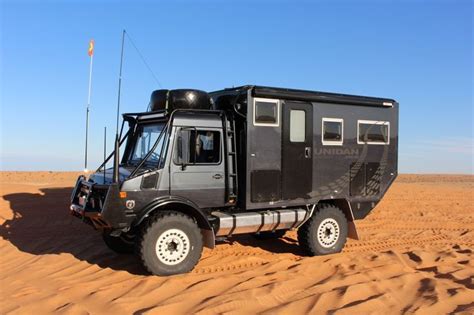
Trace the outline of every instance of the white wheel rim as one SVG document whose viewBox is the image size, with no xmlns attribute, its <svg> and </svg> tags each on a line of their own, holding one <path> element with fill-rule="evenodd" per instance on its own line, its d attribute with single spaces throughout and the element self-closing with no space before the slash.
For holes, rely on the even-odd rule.
<svg viewBox="0 0 474 315">
<path fill-rule="evenodd" d="M 158 238 L 156 244 L 156 253 L 158 258 L 161 263 L 168 265 L 175 265 L 181 263 L 187 256 L 190 250 L 190 242 L 188 236 L 182 230 L 176 229 L 169 229 L 162 233 Z"/>
<path fill-rule="evenodd" d="M 339 226 L 336 220 L 332 218 L 328 218 L 323 220 L 320 224 L 318 228 L 317 235 L 318 241 L 321 246 L 325 248 L 329 248 L 335 245 L 339 239 L 340 231 Z"/>
</svg>

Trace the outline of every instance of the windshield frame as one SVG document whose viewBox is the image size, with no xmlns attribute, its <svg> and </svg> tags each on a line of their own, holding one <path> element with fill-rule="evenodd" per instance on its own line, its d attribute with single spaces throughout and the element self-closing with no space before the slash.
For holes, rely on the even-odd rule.
<svg viewBox="0 0 474 315">
<path fill-rule="evenodd" d="M 158 170 L 164 168 L 164 162 L 166 158 L 169 139 L 169 121 L 162 119 L 159 120 L 150 120 L 137 122 L 133 127 L 133 132 L 131 136 L 128 140 L 126 152 L 123 157 L 122 162 L 123 166 L 129 166 L 134 167 L 134 169 L 128 178 L 131 178 L 139 175 L 144 172 L 137 173 L 142 168 L 145 172 Z M 160 123 L 163 127 L 159 135 L 152 145 L 151 148 L 140 160 L 132 158 L 139 140 L 143 128 L 149 125 L 159 125 Z M 155 152 L 160 142 L 163 142 L 159 153 L 159 157 L 158 161 L 153 162 L 154 166 L 146 165 L 153 152 Z M 130 163 L 133 159 L 137 163 Z"/>
<path fill-rule="evenodd" d="M 155 143 L 164 131 L 166 126 L 165 122 L 148 122 L 146 123 L 142 123 L 138 124 L 134 131 L 133 140 L 130 144 L 130 148 L 128 158 L 124 161 L 126 165 L 136 166 L 146 157 L 153 147 Z M 155 140 L 149 138 L 149 145 L 148 147 L 150 150 L 142 153 L 139 157 L 136 156 L 138 151 L 143 151 L 143 149 L 138 146 L 142 145 L 145 140 L 143 137 L 146 127 L 157 127 L 162 129 L 158 132 L 155 133 L 158 135 Z M 156 147 L 154 151 L 156 152 Z M 160 153 L 162 151 L 160 148 Z"/>
</svg>

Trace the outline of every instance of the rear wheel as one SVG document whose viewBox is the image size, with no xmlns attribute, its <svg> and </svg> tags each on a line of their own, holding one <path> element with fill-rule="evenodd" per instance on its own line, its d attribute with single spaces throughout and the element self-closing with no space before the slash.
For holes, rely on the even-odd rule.
<svg viewBox="0 0 474 315">
<path fill-rule="evenodd" d="M 201 232 L 194 219 L 180 212 L 169 211 L 162 212 L 151 218 L 145 227 L 138 243 L 139 254 L 145 268 L 151 273 L 157 275 L 170 275 L 184 273 L 191 271 L 200 259 L 202 251 L 203 245 Z"/>
<path fill-rule="evenodd" d="M 313 216 L 298 229 L 298 240 L 301 247 L 307 254 L 312 256 L 336 253 L 340 252 L 346 243 L 347 233 L 347 220 L 344 214 L 338 207 L 331 205 L 323 204 L 318 207 L 318 211 L 312 215 Z"/>
<path fill-rule="evenodd" d="M 135 240 L 136 238 L 135 234 L 129 233 L 122 233 L 118 236 L 112 236 L 110 230 L 104 230 L 102 236 L 104 241 L 108 248 L 118 253 L 123 254 L 133 253 L 134 251 Z"/>
</svg>

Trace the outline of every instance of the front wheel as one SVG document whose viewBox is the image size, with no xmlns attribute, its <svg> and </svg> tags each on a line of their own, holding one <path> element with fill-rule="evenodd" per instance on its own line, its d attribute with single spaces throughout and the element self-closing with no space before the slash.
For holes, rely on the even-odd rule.
<svg viewBox="0 0 474 315">
<path fill-rule="evenodd" d="M 194 219 L 180 212 L 167 211 L 162 212 L 151 218 L 145 227 L 138 243 L 138 248 L 140 257 L 145 268 L 152 274 L 163 276 L 184 273 L 191 271 L 200 259 L 202 251 L 203 245 L 201 232 Z"/>
<path fill-rule="evenodd" d="M 298 241 L 303 250 L 310 256 L 331 254 L 340 252 L 346 243 L 347 233 L 347 220 L 344 214 L 338 207 L 331 205 L 324 204 L 318 207 L 318 211 L 312 215 L 313 216 L 298 229 Z"/>
</svg>

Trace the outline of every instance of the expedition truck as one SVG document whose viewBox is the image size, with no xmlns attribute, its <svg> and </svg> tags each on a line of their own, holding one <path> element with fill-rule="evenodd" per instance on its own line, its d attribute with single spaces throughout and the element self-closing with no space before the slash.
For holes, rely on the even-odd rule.
<svg viewBox="0 0 474 315">
<path fill-rule="evenodd" d="M 190 272 L 199 260 L 204 246 L 214 248 L 217 241 L 239 234 L 253 234 L 259 238 L 282 237 L 287 230 L 296 229 L 299 244 L 309 256 L 341 252 L 347 237 L 358 239 L 355 220 L 362 219 L 375 207 L 397 176 L 398 124 L 398 102 L 390 99 L 257 86 L 243 86 L 208 93 L 190 89 L 153 91 L 147 112 L 123 114 L 122 127 L 113 152 L 90 178 L 79 176 L 71 197 L 71 213 L 101 231 L 106 245 L 118 253 L 137 253 L 147 271 L 158 276 Z M 113 167 L 106 168 L 107 160 L 113 160 Z"/>
</svg>

